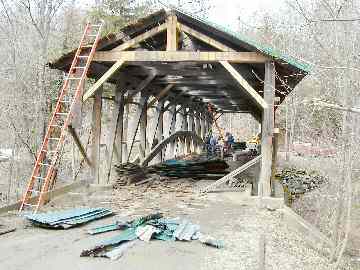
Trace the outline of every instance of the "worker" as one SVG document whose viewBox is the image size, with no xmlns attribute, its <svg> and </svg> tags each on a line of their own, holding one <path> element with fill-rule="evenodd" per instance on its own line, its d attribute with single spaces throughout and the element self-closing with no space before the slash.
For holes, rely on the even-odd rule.
<svg viewBox="0 0 360 270">
<path fill-rule="evenodd" d="M 225 151 L 226 152 L 232 151 L 233 147 L 233 146 L 235 142 L 233 135 L 229 132 L 226 132 L 225 137 L 225 141 L 224 145 Z"/>
<path fill-rule="evenodd" d="M 218 141 L 215 135 L 211 135 L 209 143 L 209 151 L 211 155 L 214 155 L 215 153 L 216 147 L 218 143 Z"/>
</svg>

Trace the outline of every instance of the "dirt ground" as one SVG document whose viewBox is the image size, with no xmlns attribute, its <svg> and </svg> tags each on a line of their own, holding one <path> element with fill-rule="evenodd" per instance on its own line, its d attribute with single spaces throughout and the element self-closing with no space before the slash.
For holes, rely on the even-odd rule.
<svg viewBox="0 0 360 270">
<path fill-rule="evenodd" d="M 16 270 L 29 269 L 45 270 L 70 269 L 74 270 L 111 269 L 165 269 L 259 269 L 259 243 L 260 235 L 264 235 L 266 240 L 266 269 L 297 269 L 312 270 L 332 269 L 326 258 L 308 246 L 303 240 L 302 236 L 287 227 L 282 220 L 281 211 L 259 210 L 253 202 L 244 193 L 238 192 L 213 193 L 199 197 L 194 191 L 200 186 L 210 183 L 209 181 L 194 182 L 189 180 L 176 180 L 153 185 L 131 186 L 117 190 L 80 190 L 54 200 L 44 210 L 64 209 L 74 207 L 110 207 L 116 212 L 115 216 L 92 222 L 83 226 L 67 230 L 50 230 L 33 227 L 13 213 L 0 216 L 0 223 L 14 225 L 18 228 L 15 232 L 0 236 L 0 269 Z M 89 258 L 79 257 L 82 250 L 119 233 L 118 231 L 92 236 L 86 234 L 86 229 L 99 225 L 108 224 L 115 220 L 128 219 L 159 211 L 163 212 L 166 217 L 177 217 L 186 218 L 201 226 L 201 231 L 209 234 L 223 241 L 225 246 L 222 250 L 202 245 L 199 241 L 185 242 L 166 242 L 153 240 L 149 243 L 140 242 L 129 250 L 117 262 L 104 258 Z M 360 269 L 349 266 L 345 257 L 343 269 Z"/>
</svg>

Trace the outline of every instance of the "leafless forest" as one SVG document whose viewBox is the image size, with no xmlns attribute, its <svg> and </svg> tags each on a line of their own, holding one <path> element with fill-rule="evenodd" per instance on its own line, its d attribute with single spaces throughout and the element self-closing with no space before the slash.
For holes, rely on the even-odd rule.
<svg viewBox="0 0 360 270">
<path fill-rule="evenodd" d="M 240 11 L 237 25 L 232 29 L 292 56 L 311 67 L 310 73 L 276 110 L 277 127 L 281 130 L 284 138 L 280 148 L 282 155 L 282 163 L 309 170 L 316 170 L 329 177 L 329 184 L 300 198 L 294 205 L 297 211 L 337 243 L 331 258 L 337 267 L 347 249 L 359 256 L 360 240 L 360 183 L 359 179 L 360 129 L 360 0 L 284 0 L 284 4 L 275 12 L 270 13 L 261 9 L 245 20 Z M 48 68 L 49 61 L 76 47 L 86 21 L 104 19 L 106 23 L 105 34 L 126 23 L 164 6 L 175 5 L 200 17 L 205 16 L 213 8 L 210 0 L 203 1 L 107 0 L 87 1 L 69 0 L 0 0 L 0 63 L 0 73 L 2 84 L 0 91 L 0 150 L 10 153 L 8 160 L 0 161 L 0 205 L 11 203 L 20 198 L 31 171 L 37 150 L 41 143 L 52 108 L 64 75 Z M 86 172 L 80 168 L 86 167 L 71 141 L 66 144 L 62 157 L 60 178 L 65 181 L 87 177 Z M 257 125 L 250 115 L 224 115 L 219 122 L 222 127 L 233 132 L 237 139 L 246 140 L 257 133 Z M 293 146 L 298 142 L 311 144 L 314 148 L 331 149 L 331 155 L 294 155 Z M 82 127 L 81 138 L 83 142 L 89 141 L 89 114 L 90 104 L 83 104 L 81 123 Z M 104 102 L 103 126 L 107 126 L 106 115 L 111 115 L 112 103 Z M 287 84 L 287 89 L 292 90 L 292 86 Z M 107 152 L 105 145 L 101 151 Z M 112 91 L 109 86 L 105 91 Z"/>
</svg>

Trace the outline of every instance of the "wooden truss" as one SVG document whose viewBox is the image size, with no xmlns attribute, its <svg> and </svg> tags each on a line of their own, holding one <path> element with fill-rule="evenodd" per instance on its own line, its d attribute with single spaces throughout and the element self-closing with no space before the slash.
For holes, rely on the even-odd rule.
<svg viewBox="0 0 360 270">
<path fill-rule="evenodd" d="M 261 160 L 261 169 L 259 188 L 261 195 L 270 196 L 270 183 L 272 156 L 272 142 L 274 122 L 275 67 L 272 58 L 259 52 L 238 52 L 222 41 L 212 38 L 188 25 L 179 22 L 175 14 L 170 14 L 164 22 L 128 40 L 108 51 L 97 51 L 94 56 L 94 61 L 109 68 L 83 96 L 83 101 L 94 99 L 91 158 L 86 160 L 91 167 L 96 182 L 100 182 L 99 171 L 99 163 L 101 124 L 101 103 L 102 87 L 105 82 L 111 79 L 119 82 L 113 98 L 115 104 L 108 145 L 107 171 L 106 183 L 110 178 L 113 157 L 115 153 L 119 162 L 128 162 L 134 157 L 133 150 L 137 142 L 139 155 L 134 158 L 145 166 L 155 157 L 156 162 L 161 162 L 165 155 L 171 157 L 201 150 L 200 142 L 209 133 L 214 119 L 212 114 L 208 110 L 208 103 L 214 102 L 214 106 L 219 112 L 223 105 L 231 112 L 251 112 L 262 124 L 262 155 L 244 166 L 248 167 Z M 211 50 L 192 51 L 179 49 L 179 42 L 185 35 L 207 45 Z M 165 50 L 139 50 L 141 44 L 158 35 L 166 36 Z M 264 81 L 249 82 L 249 74 L 243 69 L 247 65 L 263 65 L 266 74 Z M 138 67 L 145 75 L 136 85 L 121 83 L 127 76 L 127 66 Z M 155 106 L 155 130 L 147 134 L 148 109 Z M 165 111 L 171 117 L 168 130 L 164 130 L 163 120 Z M 187 81 L 185 77 L 195 72 L 199 73 L 199 81 Z M 130 103 L 136 106 L 136 111 L 130 122 L 128 117 Z M 264 89 L 263 97 L 256 89 L 255 84 L 263 84 Z M 215 95 L 213 99 L 202 100 L 202 93 Z M 221 96 L 229 85 L 233 89 L 229 95 Z M 143 65 L 155 67 L 151 69 L 144 69 Z M 141 97 L 139 101 L 134 100 L 139 93 Z M 201 85 L 203 90 L 197 90 L 196 85 Z M 197 69 L 187 70 L 195 64 Z M 87 156 L 84 150 L 80 150 L 85 158 Z M 198 67 L 202 64 L 208 68 Z"/>
</svg>

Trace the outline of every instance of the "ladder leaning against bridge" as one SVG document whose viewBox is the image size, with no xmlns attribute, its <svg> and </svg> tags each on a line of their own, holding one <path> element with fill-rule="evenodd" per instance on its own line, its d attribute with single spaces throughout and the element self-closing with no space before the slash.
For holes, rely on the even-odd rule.
<svg viewBox="0 0 360 270">
<path fill-rule="evenodd" d="M 54 112 L 51 117 L 40 149 L 29 181 L 25 192 L 23 196 L 21 205 L 19 212 L 23 211 L 26 208 L 30 208 L 35 214 L 41 205 L 47 200 L 47 195 L 54 183 L 53 182 L 56 175 L 56 168 L 59 158 L 60 152 L 64 143 L 66 131 L 74 115 L 74 111 L 76 104 L 81 100 L 81 89 L 94 54 L 99 41 L 102 27 L 102 23 L 96 24 L 87 23 L 78 48 L 75 55 L 68 73 L 64 80 L 63 85 L 60 91 Z M 34 205 L 32 203 L 31 196 L 34 194 L 38 195 Z"/>
</svg>

